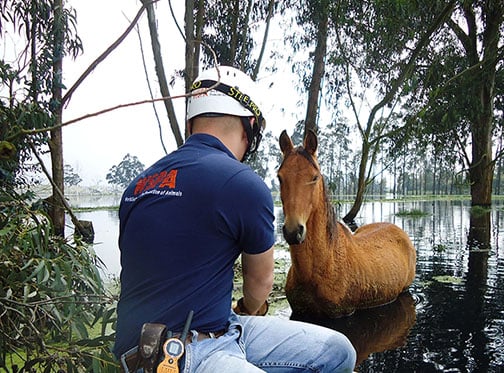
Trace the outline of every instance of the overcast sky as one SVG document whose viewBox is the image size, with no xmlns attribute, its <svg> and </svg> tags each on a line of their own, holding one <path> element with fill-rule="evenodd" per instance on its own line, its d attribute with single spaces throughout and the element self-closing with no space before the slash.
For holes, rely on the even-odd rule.
<svg viewBox="0 0 504 373">
<path fill-rule="evenodd" d="M 143 164 L 148 166 L 164 155 L 156 119 L 151 104 L 145 104 L 108 113 L 67 126 L 63 129 L 64 162 L 71 165 L 83 180 L 82 185 L 106 185 L 105 177 L 109 169 L 120 162 L 127 153 L 138 157 Z M 64 111 L 63 122 L 113 106 L 150 98 L 140 51 L 140 45 L 137 32 L 133 31 L 127 38 L 80 86 Z M 70 5 L 77 10 L 78 32 L 84 44 L 84 53 L 75 60 L 67 58 L 64 63 L 64 84 L 69 88 L 81 74 L 126 28 L 140 7 L 140 1 L 108 0 L 69 0 Z M 280 109 L 287 107 L 295 108 L 299 99 L 292 82 L 290 67 L 286 65 L 274 78 L 270 76 L 258 76 L 260 84 L 267 86 L 263 109 L 268 128 L 277 138 L 282 129 L 287 129 L 291 134 L 295 123 L 303 112 L 300 108 L 285 112 Z M 157 6 L 160 39 L 163 53 L 165 72 L 169 77 L 175 70 L 183 68 L 185 48 L 182 38 L 171 17 L 167 1 L 160 1 Z M 145 13 L 140 22 L 145 57 L 149 64 L 149 75 L 155 96 L 160 97 L 157 81 L 153 67 L 150 40 L 148 33 L 147 18 Z M 176 148 L 163 104 L 159 103 L 157 107 L 162 123 L 163 139 L 169 153 Z M 185 106 L 183 98 L 175 101 L 179 125 L 183 126 Z M 183 28 L 183 1 L 172 1 L 179 24 Z M 185 88 L 181 80 L 171 90 L 172 95 L 184 94 Z M 273 33 L 267 46 L 272 47 L 274 43 L 283 43 L 278 33 Z M 273 80 L 275 85 L 268 88 Z"/>
</svg>

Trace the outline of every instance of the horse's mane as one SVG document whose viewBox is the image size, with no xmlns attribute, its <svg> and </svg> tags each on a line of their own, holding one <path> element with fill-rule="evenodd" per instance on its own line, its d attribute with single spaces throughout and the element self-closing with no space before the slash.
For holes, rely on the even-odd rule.
<svg viewBox="0 0 504 373">
<path fill-rule="evenodd" d="M 318 162 L 314 159 L 310 153 L 300 146 L 295 149 L 296 153 L 302 156 L 308 160 L 312 166 L 313 166 L 321 173 L 323 186 L 324 201 L 326 208 L 327 223 L 326 227 L 327 231 L 327 237 L 332 240 L 333 236 L 335 232 L 336 224 L 336 217 L 335 210 L 329 195 L 327 185 L 320 169 Z"/>
</svg>

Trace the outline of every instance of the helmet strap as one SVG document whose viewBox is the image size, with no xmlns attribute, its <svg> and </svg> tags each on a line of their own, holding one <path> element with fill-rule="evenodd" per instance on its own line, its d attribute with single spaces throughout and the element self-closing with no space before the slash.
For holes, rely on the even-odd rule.
<svg viewBox="0 0 504 373">
<path fill-rule="evenodd" d="M 262 138 L 262 136 L 259 125 L 257 123 L 257 118 L 253 117 L 240 117 L 240 119 L 244 128 L 245 132 L 247 136 L 248 144 L 246 151 L 243 157 L 242 162 L 246 160 L 251 154 L 256 152 L 258 148 L 260 142 Z M 253 121 L 251 124 L 251 120 Z"/>
</svg>

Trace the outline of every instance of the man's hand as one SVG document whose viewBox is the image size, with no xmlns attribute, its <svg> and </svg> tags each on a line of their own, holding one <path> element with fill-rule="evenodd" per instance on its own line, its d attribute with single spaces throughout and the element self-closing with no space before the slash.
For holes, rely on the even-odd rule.
<svg viewBox="0 0 504 373">
<path fill-rule="evenodd" d="M 259 309 L 256 313 L 253 314 L 248 311 L 244 304 L 243 297 L 238 300 L 236 305 L 233 308 L 233 310 L 236 314 L 241 315 L 261 316 L 265 316 L 267 314 L 269 307 L 267 300 L 264 303 Z"/>
</svg>

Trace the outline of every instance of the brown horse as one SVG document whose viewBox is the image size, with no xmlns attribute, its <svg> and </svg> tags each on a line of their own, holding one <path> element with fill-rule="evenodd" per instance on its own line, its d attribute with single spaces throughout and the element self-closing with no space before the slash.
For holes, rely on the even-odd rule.
<svg viewBox="0 0 504 373">
<path fill-rule="evenodd" d="M 351 314 L 357 309 L 374 307 L 392 302 L 411 284 L 415 276 L 416 252 L 407 234 L 397 226 L 389 223 L 374 223 L 362 226 L 353 234 L 346 226 L 335 220 L 334 211 L 327 194 L 325 184 L 316 158 L 317 138 L 313 132 L 309 131 L 304 141 L 304 147 L 295 148 L 287 133 L 283 131 L 280 137 L 280 147 L 283 154 L 283 160 L 278 172 L 284 216 L 283 234 L 290 247 L 291 265 L 285 286 L 287 298 L 294 314 L 309 315 L 316 317 L 338 317 Z"/>
</svg>

